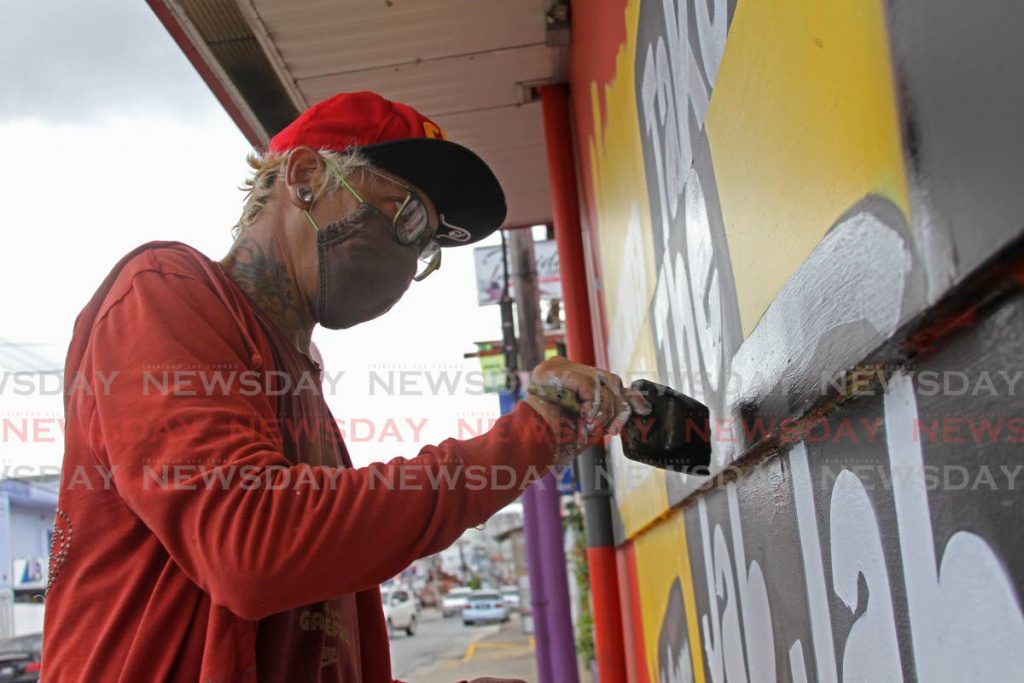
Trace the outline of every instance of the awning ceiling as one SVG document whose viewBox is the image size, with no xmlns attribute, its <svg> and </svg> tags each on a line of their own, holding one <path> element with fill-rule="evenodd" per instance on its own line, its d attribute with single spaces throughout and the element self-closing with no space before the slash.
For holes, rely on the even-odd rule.
<svg viewBox="0 0 1024 683">
<path fill-rule="evenodd" d="M 253 144 L 261 144 L 305 107 L 340 91 L 373 90 L 388 98 L 409 103 L 441 125 L 452 139 L 474 149 L 492 166 L 505 188 L 510 209 L 506 227 L 551 222 L 541 107 L 532 85 L 565 82 L 567 49 L 546 45 L 545 0 L 148 0 L 150 4 Z"/>
</svg>

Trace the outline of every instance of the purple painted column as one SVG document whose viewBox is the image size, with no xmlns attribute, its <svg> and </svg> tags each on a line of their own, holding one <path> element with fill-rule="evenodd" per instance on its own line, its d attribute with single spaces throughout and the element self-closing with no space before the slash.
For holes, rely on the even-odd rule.
<svg viewBox="0 0 1024 683">
<path fill-rule="evenodd" d="M 575 637 L 571 615 L 559 496 L 554 476 L 549 474 L 532 486 L 524 500 L 524 523 L 529 522 L 526 529 L 531 591 L 534 596 L 538 666 L 541 683 L 578 683 Z M 510 235 L 510 259 L 516 294 L 518 330 L 517 343 L 521 367 L 531 371 L 544 359 L 545 338 L 539 310 L 539 295 L 532 233 L 527 230 L 515 230 Z"/>
<path fill-rule="evenodd" d="M 560 507 L 560 497 L 554 475 L 549 474 L 531 488 L 539 533 L 538 541 L 542 579 L 546 597 L 545 612 L 552 681 L 556 683 L 578 683 L 579 679 L 576 653 L 574 628 L 572 623 L 563 530 Z"/>
<path fill-rule="evenodd" d="M 557 683 L 558 679 L 552 677 L 549 645 L 551 641 L 547 631 L 546 604 L 541 558 L 543 557 L 537 515 L 536 484 L 525 491 L 521 497 L 523 505 L 524 532 L 526 544 L 527 566 L 530 583 L 531 607 L 534 640 L 536 645 L 535 656 L 537 664 L 539 683 Z M 500 393 L 499 398 L 502 414 L 510 413 L 519 401 L 512 393 Z"/>
<path fill-rule="evenodd" d="M 524 512 L 524 530 L 526 539 L 527 565 L 530 583 L 531 609 L 533 624 L 533 633 L 536 648 L 535 652 L 538 675 L 538 683 L 558 683 L 558 679 L 554 677 L 551 659 L 551 638 L 549 632 L 547 614 L 548 601 L 546 596 L 543 566 L 543 556 L 540 527 L 538 521 L 537 484 L 526 490 L 522 497 Z"/>
</svg>

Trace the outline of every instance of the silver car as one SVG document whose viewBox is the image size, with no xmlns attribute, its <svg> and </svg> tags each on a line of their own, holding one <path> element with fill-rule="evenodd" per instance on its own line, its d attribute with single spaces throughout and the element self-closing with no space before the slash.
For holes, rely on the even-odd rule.
<svg viewBox="0 0 1024 683">
<path fill-rule="evenodd" d="M 465 587 L 455 587 L 449 591 L 442 601 L 442 612 L 444 619 L 461 612 L 465 605 L 468 598 L 472 593 L 472 589 Z"/>
<path fill-rule="evenodd" d="M 507 602 L 511 612 L 519 612 L 521 600 L 520 598 L 519 589 L 515 586 L 501 586 L 500 591 L 503 601 Z"/>
<path fill-rule="evenodd" d="M 503 598 L 499 592 L 491 590 L 482 590 L 472 593 L 462 611 L 463 622 L 467 625 L 478 623 L 493 622 L 507 622 L 510 618 L 510 610 L 509 603 Z"/>
</svg>

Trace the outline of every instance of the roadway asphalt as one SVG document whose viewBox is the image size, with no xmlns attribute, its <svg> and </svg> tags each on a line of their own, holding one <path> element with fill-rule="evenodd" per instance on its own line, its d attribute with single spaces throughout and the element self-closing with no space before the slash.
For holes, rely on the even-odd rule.
<svg viewBox="0 0 1024 683">
<path fill-rule="evenodd" d="M 401 632 L 391 636 L 392 675 L 399 680 L 416 681 L 415 674 L 431 668 L 440 662 L 460 660 L 465 656 L 471 644 L 500 632 L 500 625 L 465 626 L 457 615 L 445 620 L 437 609 L 425 608 L 421 613 L 416 634 L 410 637 Z"/>
</svg>

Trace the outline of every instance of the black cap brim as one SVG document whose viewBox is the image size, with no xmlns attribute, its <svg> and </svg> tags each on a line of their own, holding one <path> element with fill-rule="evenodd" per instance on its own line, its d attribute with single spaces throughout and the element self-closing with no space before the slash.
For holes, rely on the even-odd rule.
<svg viewBox="0 0 1024 683">
<path fill-rule="evenodd" d="M 472 151 L 456 143 L 441 139 L 423 138 L 410 138 L 361 147 L 367 158 L 377 167 L 411 182 L 423 191 L 434 204 L 443 221 L 435 237 L 442 247 L 460 246 L 481 240 L 499 228 L 505 220 L 507 209 L 504 193 L 496 177 L 487 164 Z"/>
</svg>

